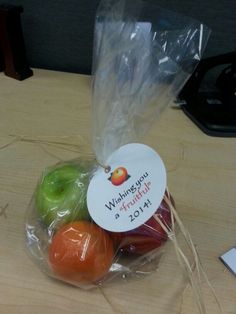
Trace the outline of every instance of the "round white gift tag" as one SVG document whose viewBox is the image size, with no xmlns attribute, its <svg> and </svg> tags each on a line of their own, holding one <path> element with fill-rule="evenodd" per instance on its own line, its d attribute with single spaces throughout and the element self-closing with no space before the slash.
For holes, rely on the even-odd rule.
<svg viewBox="0 0 236 314">
<path fill-rule="evenodd" d="M 89 212 L 92 218 L 98 225 L 104 229 L 115 232 L 125 232 L 136 228 L 145 223 L 157 210 L 164 196 L 166 185 L 166 171 L 163 162 L 158 154 L 152 148 L 143 144 L 133 143 L 122 146 L 109 157 L 106 163 L 112 169 L 107 174 L 102 167 L 97 170 L 90 182 L 87 194 L 87 204 Z"/>
</svg>

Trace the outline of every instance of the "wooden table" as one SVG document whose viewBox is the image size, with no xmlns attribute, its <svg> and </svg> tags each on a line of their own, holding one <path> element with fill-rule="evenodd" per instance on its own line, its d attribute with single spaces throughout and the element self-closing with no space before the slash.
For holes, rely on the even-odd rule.
<svg viewBox="0 0 236 314">
<path fill-rule="evenodd" d="M 45 167 L 53 164 L 60 160 L 66 160 L 85 154 L 91 154 L 90 142 L 90 78 L 86 76 L 35 69 L 33 77 L 21 82 L 0 75 L 0 158 L 0 204 L 1 208 L 0 223 L 0 314 L 75 313 L 122 313 L 129 314 L 147 313 L 184 314 L 197 313 L 191 290 L 178 265 L 172 246 L 167 246 L 166 251 L 155 274 L 142 280 L 114 286 L 104 289 L 104 294 L 99 290 L 85 291 L 72 287 L 48 278 L 40 271 L 28 256 L 25 248 L 24 229 L 24 219 L 26 210 L 38 178 Z M 181 111 L 170 108 L 159 118 L 144 141 L 158 151 L 164 160 L 168 171 L 169 188 L 174 196 L 178 210 L 185 224 L 190 231 L 210 280 L 222 302 L 226 313 L 236 314 L 236 279 L 218 259 L 219 255 L 236 245 L 236 196 L 235 192 L 236 182 L 236 139 L 215 138 L 204 135 Z M 207 285 L 203 282 L 203 288 L 206 298 L 208 313 L 217 314 L 218 311 Z M 79 146 L 67 151 L 64 146 L 52 144 L 48 145 L 44 142 L 68 142 Z M 16 136 L 23 136 L 26 141 L 16 141 Z M 41 143 L 29 141 L 40 139 Z M 13 141 L 12 145 L 4 146 Z"/>
</svg>

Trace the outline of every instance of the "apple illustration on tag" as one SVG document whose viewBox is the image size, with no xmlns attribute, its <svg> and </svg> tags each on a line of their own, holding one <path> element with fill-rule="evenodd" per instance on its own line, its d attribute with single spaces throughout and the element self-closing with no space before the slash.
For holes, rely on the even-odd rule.
<svg viewBox="0 0 236 314">
<path fill-rule="evenodd" d="M 43 221 L 47 227 L 54 223 L 60 222 L 67 223 L 73 220 L 89 220 L 90 218 L 87 208 L 86 201 L 86 196 L 89 179 L 88 171 L 79 165 L 70 163 L 71 164 L 62 164 L 50 170 L 42 179 L 37 188 L 35 198 L 36 209 L 42 221 Z"/>
<path fill-rule="evenodd" d="M 107 179 L 110 180 L 113 185 L 118 186 L 125 182 L 126 181 L 130 178 L 130 175 L 128 173 L 126 168 L 124 167 L 118 167 L 112 172 L 110 177 Z"/>
</svg>

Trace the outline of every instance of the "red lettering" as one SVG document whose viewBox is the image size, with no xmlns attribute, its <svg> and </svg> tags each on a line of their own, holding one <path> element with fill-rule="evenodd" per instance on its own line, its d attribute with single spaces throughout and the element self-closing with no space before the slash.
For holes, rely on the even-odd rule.
<svg viewBox="0 0 236 314">
<path fill-rule="evenodd" d="M 127 211 L 129 209 L 139 201 L 150 189 L 151 182 L 145 182 L 144 185 L 143 190 L 138 190 L 138 191 L 132 200 L 125 204 L 123 201 L 121 208 L 120 206 L 120 211 L 125 210 L 123 211 Z"/>
</svg>

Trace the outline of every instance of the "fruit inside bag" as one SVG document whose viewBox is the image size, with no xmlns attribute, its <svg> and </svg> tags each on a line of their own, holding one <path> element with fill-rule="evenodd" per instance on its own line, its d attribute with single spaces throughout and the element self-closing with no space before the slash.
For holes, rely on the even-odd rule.
<svg viewBox="0 0 236 314">
<path fill-rule="evenodd" d="M 150 269 L 155 270 L 154 263 L 145 270 L 146 263 L 150 263 L 151 259 L 159 257 L 161 252 L 156 249 L 161 247 L 167 240 L 167 235 L 153 215 L 150 219 L 138 228 L 125 232 L 113 232 L 107 231 L 100 227 L 91 219 L 86 202 L 86 195 L 89 182 L 97 167 L 96 162 L 79 159 L 58 164 L 46 170 L 38 184 L 28 211 L 26 227 L 27 235 L 27 244 L 30 252 L 43 271 L 52 276 L 83 288 L 89 288 L 113 280 L 118 277 L 126 280 L 130 277 L 137 276 L 141 265 L 145 273 L 150 273 Z M 167 192 L 156 212 L 164 224 L 171 225 L 171 218 L 170 209 L 165 199 L 169 199 L 174 206 L 174 202 Z"/>
<path fill-rule="evenodd" d="M 167 189 L 164 168 L 157 153 L 146 147 L 134 146 L 146 150 L 143 159 L 132 149 L 122 155 L 120 149 L 139 141 L 162 110 L 173 100 L 194 69 L 201 57 L 209 35 L 209 30 L 201 23 L 174 13 L 148 5 L 144 1 L 102 1 L 97 12 L 95 27 L 93 70 L 93 147 L 95 155 L 94 160 L 81 159 L 60 163 L 45 170 L 38 184 L 28 209 L 26 221 L 26 231 L 27 247 L 33 258 L 46 274 L 85 289 L 122 280 L 139 277 L 156 270 L 163 246 L 168 238 L 168 232 L 172 227 L 174 202 Z M 158 181 L 153 183 L 152 172 L 161 170 L 163 179 L 160 190 Z M 110 196 L 109 191 L 114 191 L 118 197 L 112 197 L 105 207 L 99 205 L 104 197 Z M 116 222 L 131 217 L 126 227 L 122 223 L 116 228 Z M 92 184 L 98 191 L 96 197 L 91 197 Z M 156 168 L 145 157 L 146 152 L 149 159 L 159 163 Z M 96 180 L 100 176 L 106 176 L 102 183 L 98 184 Z M 152 197 L 147 197 L 150 187 L 153 191 Z M 124 197 L 130 197 L 130 201 L 123 204 Z M 120 211 L 113 215 L 115 208 L 118 204 Z M 138 176 L 138 171 L 142 168 L 143 172 Z M 135 208 L 130 215 L 131 205 Z M 132 229 L 132 220 L 136 225 Z M 123 167 L 126 162 L 130 167 Z M 132 170 L 137 164 L 137 171 Z"/>
</svg>

